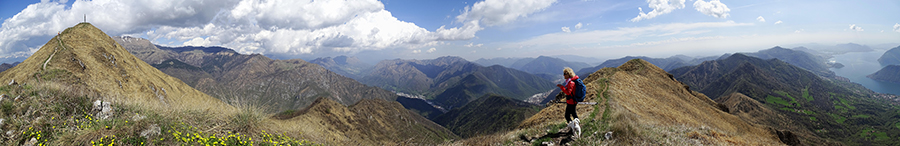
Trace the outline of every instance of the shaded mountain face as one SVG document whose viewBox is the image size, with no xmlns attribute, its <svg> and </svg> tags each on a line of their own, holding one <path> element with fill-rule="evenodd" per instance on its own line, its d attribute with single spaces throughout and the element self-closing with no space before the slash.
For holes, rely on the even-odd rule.
<svg viewBox="0 0 900 146">
<path fill-rule="evenodd" d="M 11 64 L 7 63 L 0 64 L 0 72 L 2 72 L 11 68 L 19 64 L 20 63 L 22 62 L 15 62 Z"/>
<path fill-rule="evenodd" d="M 411 98 L 403 96 L 399 96 L 396 100 L 398 102 L 402 104 L 403 106 L 411 111 L 419 114 L 426 118 L 431 119 L 435 118 L 445 113 L 446 111 L 434 106 L 426 100 L 417 98 Z"/>
<path fill-rule="evenodd" d="M 767 122 L 757 123 L 781 129 L 801 129 L 793 132 L 800 134 L 803 143 L 817 143 L 817 137 L 848 143 L 893 144 L 897 143 L 876 135 L 900 135 L 900 131 L 894 130 L 895 126 L 884 125 L 884 123 L 900 123 L 900 114 L 896 113 L 898 107 L 891 105 L 889 99 L 880 97 L 891 95 L 879 94 L 849 82 L 823 78 L 811 72 L 776 59 L 765 60 L 740 54 L 736 54 L 726 59 L 706 62 L 696 66 L 680 68 L 671 71 L 675 78 L 686 83 L 694 90 L 699 91 L 711 97 L 719 97 L 729 95 L 733 93 L 741 93 L 764 104 L 774 111 L 791 119 L 794 124 L 789 125 Z M 772 115 L 764 117 L 752 117 L 760 121 L 775 121 L 784 120 Z M 858 133 L 862 131 L 875 134 L 860 134 L 848 136 L 848 133 Z"/>
<path fill-rule="evenodd" d="M 371 71 L 374 67 L 374 65 L 362 62 L 358 58 L 354 57 L 338 56 L 333 58 L 331 57 L 318 58 L 309 62 L 320 65 L 328 70 L 344 76 L 359 80 Z"/>
<path fill-rule="evenodd" d="M 541 107 L 536 105 L 502 96 L 490 94 L 482 96 L 460 108 L 454 109 L 446 113 L 435 118 L 434 121 L 446 127 L 464 138 L 501 132 L 511 130 L 518 126 L 522 121 L 538 112 Z"/>
<path fill-rule="evenodd" d="M 878 61 L 882 66 L 893 65 L 900 65 L 900 46 L 899 46 L 886 51 L 878 60 Z"/>
<path fill-rule="evenodd" d="M 14 81 L 20 84 L 30 84 L 30 79 L 49 80 L 68 84 L 72 86 L 81 86 L 98 93 L 103 97 L 107 97 L 111 100 L 117 100 L 142 103 L 146 105 L 164 108 L 179 108 L 209 110 L 228 110 L 233 108 L 218 99 L 209 96 L 189 86 L 180 80 L 160 71 L 134 56 L 110 37 L 97 28 L 88 23 L 81 23 L 73 27 L 68 28 L 50 40 L 39 50 L 23 62 L 8 70 L 0 73 L 0 81 Z"/>
<path fill-rule="evenodd" d="M 325 142 L 326 145 L 435 145 L 450 140 L 460 138 L 449 130 L 417 114 L 404 109 L 398 102 L 379 99 L 362 99 L 350 106 L 346 106 L 329 98 L 318 98 L 307 108 L 297 111 L 289 111 L 278 114 L 272 118 L 282 119 L 289 123 L 301 123 L 300 132 L 310 134 L 313 140 Z"/>
<path fill-rule="evenodd" d="M 542 78 L 520 71 L 503 67 L 498 65 L 488 67 L 484 67 L 457 57 L 442 57 L 432 60 L 387 60 L 380 62 L 369 76 L 364 77 L 361 82 L 399 92 L 417 95 L 421 95 L 446 109 L 451 109 L 462 106 L 471 101 L 488 93 L 493 93 L 519 100 L 523 100 L 537 93 L 545 92 L 555 87 L 550 82 Z"/>
<path fill-rule="evenodd" d="M 322 67 L 299 59 L 287 60 L 274 60 L 258 54 L 249 55 L 237 54 L 233 50 L 214 47 L 209 48 L 205 47 L 154 48 L 158 46 L 142 44 L 130 46 L 146 46 L 150 48 L 125 48 L 135 52 L 147 54 L 172 54 L 170 55 L 160 55 L 156 58 L 152 55 L 144 55 L 148 61 L 164 60 L 154 66 L 167 73 L 188 83 L 199 90 L 230 103 L 241 103 L 250 104 L 265 108 L 269 112 L 274 112 L 304 108 L 320 97 L 327 97 L 345 105 L 353 104 L 362 99 L 369 98 L 385 99 L 391 101 L 396 100 L 396 95 L 380 88 L 367 86 L 354 80 L 329 71 Z M 147 41 L 137 41 L 133 40 L 129 42 L 142 43 L 150 43 Z M 127 41 L 122 41 L 128 45 Z"/>
<path fill-rule="evenodd" d="M 763 59 L 771 59 L 776 58 L 790 64 L 807 70 L 817 75 L 822 76 L 829 77 L 833 77 L 834 73 L 827 69 L 831 67 L 827 62 L 825 58 L 806 52 L 798 50 L 789 49 L 776 46 L 770 49 L 762 50 L 755 53 L 747 53 L 743 55 L 745 55 Z"/>
<path fill-rule="evenodd" d="M 880 81 L 892 82 L 896 83 L 900 83 L 900 65 L 889 65 L 885 67 L 874 73 L 867 76 L 869 78 Z"/>
</svg>

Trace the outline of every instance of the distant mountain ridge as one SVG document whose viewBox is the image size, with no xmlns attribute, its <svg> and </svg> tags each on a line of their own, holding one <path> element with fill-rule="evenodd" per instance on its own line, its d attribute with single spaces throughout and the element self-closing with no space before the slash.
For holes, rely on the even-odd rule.
<svg viewBox="0 0 900 146">
<path fill-rule="evenodd" d="M 675 56 L 667 58 L 654 58 L 643 56 L 627 56 L 622 58 L 617 59 L 613 59 L 605 61 L 599 65 L 594 67 L 586 68 L 581 69 L 576 71 L 576 74 L 581 75 L 587 75 L 592 73 L 603 68 L 610 67 L 617 67 L 633 59 L 641 59 L 651 63 L 667 71 L 673 69 L 685 66 L 697 64 L 700 62 L 692 62 L 688 60 L 685 60 L 681 57 L 677 57 Z"/>
<path fill-rule="evenodd" d="M 358 58 L 354 57 L 342 56 L 335 57 L 330 57 L 318 58 L 308 62 L 318 64 L 330 71 L 337 73 L 344 76 L 359 80 L 366 75 L 371 72 L 374 67 L 374 65 L 362 62 Z"/>
<path fill-rule="evenodd" d="M 11 64 L 7 63 L 0 64 L 0 72 L 2 72 L 15 66 L 19 64 L 20 63 L 22 62 L 15 62 Z"/>
<path fill-rule="evenodd" d="M 418 95 L 422 95 L 448 109 L 460 107 L 471 101 L 488 93 L 498 94 L 519 100 L 523 100 L 537 93 L 544 92 L 553 88 L 553 84 L 543 78 L 517 70 L 504 67 L 498 65 L 485 67 L 469 62 L 462 58 L 445 56 L 429 60 L 386 60 L 378 63 L 372 73 L 360 81 L 364 83 L 400 92 Z"/>
<path fill-rule="evenodd" d="M 489 59 L 481 58 L 474 62 L 484 66 L 498 65 L 523 71 L 540 76 L 548 80 L 555 81 L 562 80 L 561 72 L 566 66 L 576 71 L 590 66 L 589 64 L 582 62 L 573 62 L 567 61 L 562 58 L 559 58 L 547 56 L 540 56 L 536 58 L 493 58 Z M 583 59 L 586 57 L 580 57 L 577 59 Z"/>
<path fill-rule="evenodd" d="M 882 66 L 893 65 L 900 65 L 900 46 L 890 49 L 883 54 L 878 60 L 878 61 Z"/>
<path fill-rule="evenodd" d="M 354 80 L 329 71 L 322 67 L 299 59 L 285 60 L 274 60 L 259 54 L 246 55 L 237 53 L 230 49 L 218 47 L 166 47 L 158 48 L 145 39 L 122 37 L 116 37 L 119 42 L 133 47 L 125 47 L 139 56 L 138 57 L 149 62 L 159 61 L 154 66 L 167 73 L 188 83 L 199 90 L 230 103 L 247 103 L 264 107 L 270 112 L 277 112 L 304 108 L 320 97 L 327 97 L 346 105 L 351 105 L 362 99 L 374 98 L 392 101 L 396 99 L 396 95 L 388 91 L 362 84 Z"/>
</svg>

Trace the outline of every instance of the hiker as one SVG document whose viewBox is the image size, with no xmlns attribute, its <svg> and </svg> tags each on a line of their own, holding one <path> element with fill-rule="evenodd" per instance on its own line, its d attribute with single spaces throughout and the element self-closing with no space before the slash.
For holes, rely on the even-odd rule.
<svg viewBox="0 0 900 146">
<path fill-rule="evenodd" d="M 585 95 L 585 91 L 583 83 L 576 74 L 575 75 L 572 69 L 566 66 L 563 73 L 566 85 L 562 85 L 558 84 L 557 85 L 566 96 L 567 99 L 566 102 L 565 118 L 569 126 L 575 133 L 577 138 L 580 134 L 581 129 L 579 125 L 580 121 L 576 112 L 576 106 L 579 101 L 583 101 Z M 570 117 L 570 114 L 574 119 L 573 121 Z"/>
</svg>

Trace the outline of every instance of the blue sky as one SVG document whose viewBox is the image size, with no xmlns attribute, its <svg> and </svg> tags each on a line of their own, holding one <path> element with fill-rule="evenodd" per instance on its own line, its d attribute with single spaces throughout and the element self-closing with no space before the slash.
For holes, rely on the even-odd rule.
<svg viewBox="0 0 900 146">
<path fill-rule="evenodd" d="M 542 55 L 575 55 L 605 59 L 634 56 L 666 57 L 681 54 L 692 56 L 705 56 L 736 52 L 750 52 L 774 47 L 814 43 L 829 45 L 845 43 L 856 43 L 875 46 L 900 43 L 900 1 L 890 0 L 767 0 L 747 1 L 725 0 L 658 0 L 636 1 L 586 0 L 383 0 L 311 1 L 279 0 L 157 0 L 115 1 L 107 0 L 85 1 L 31 1 L 5 0 L 0 3 L 0 17 L 3 21 L 0 31 L 0 57 L 28 56 L 35 51 L 57 32 L 81 22 L 84 14 L 90 22 L 112 36 L 123 35 L 146 38 L 157 44 L 168 46 L 224 46 L 242 53 L 259 53 L 279 59 L 298 58 L 308 59 L 331 56 L 346 55 L 372 59 L 425 59 L 443 56 L 460 56 L 470 60 L 499 57 L 534 57 Z"/>
</svg>

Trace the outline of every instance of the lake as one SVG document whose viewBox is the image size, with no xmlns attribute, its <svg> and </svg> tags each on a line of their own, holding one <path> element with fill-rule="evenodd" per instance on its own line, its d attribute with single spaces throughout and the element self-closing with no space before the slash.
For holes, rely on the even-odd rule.
<svg viewBox="0 0 900 146">
<path fill-rule="evenodd" d="M 875 50 L 877 51 L 863 52 L 855 52 L 838 55 L 835 55 L 831 60 L 846 66 L 840 69 L 836 68 L 831 68 L 830 70 L 835 72 L 839 76 L 845 77 L 849 79 L 853 82 L 858 83 L 876 92 L 900 95 L 900 84 L 896 83 L 876 81 L 866 77 L 868 75 L 876 72 L 883 67 L 876 60 L 888 50 Z"/>
</svg>

